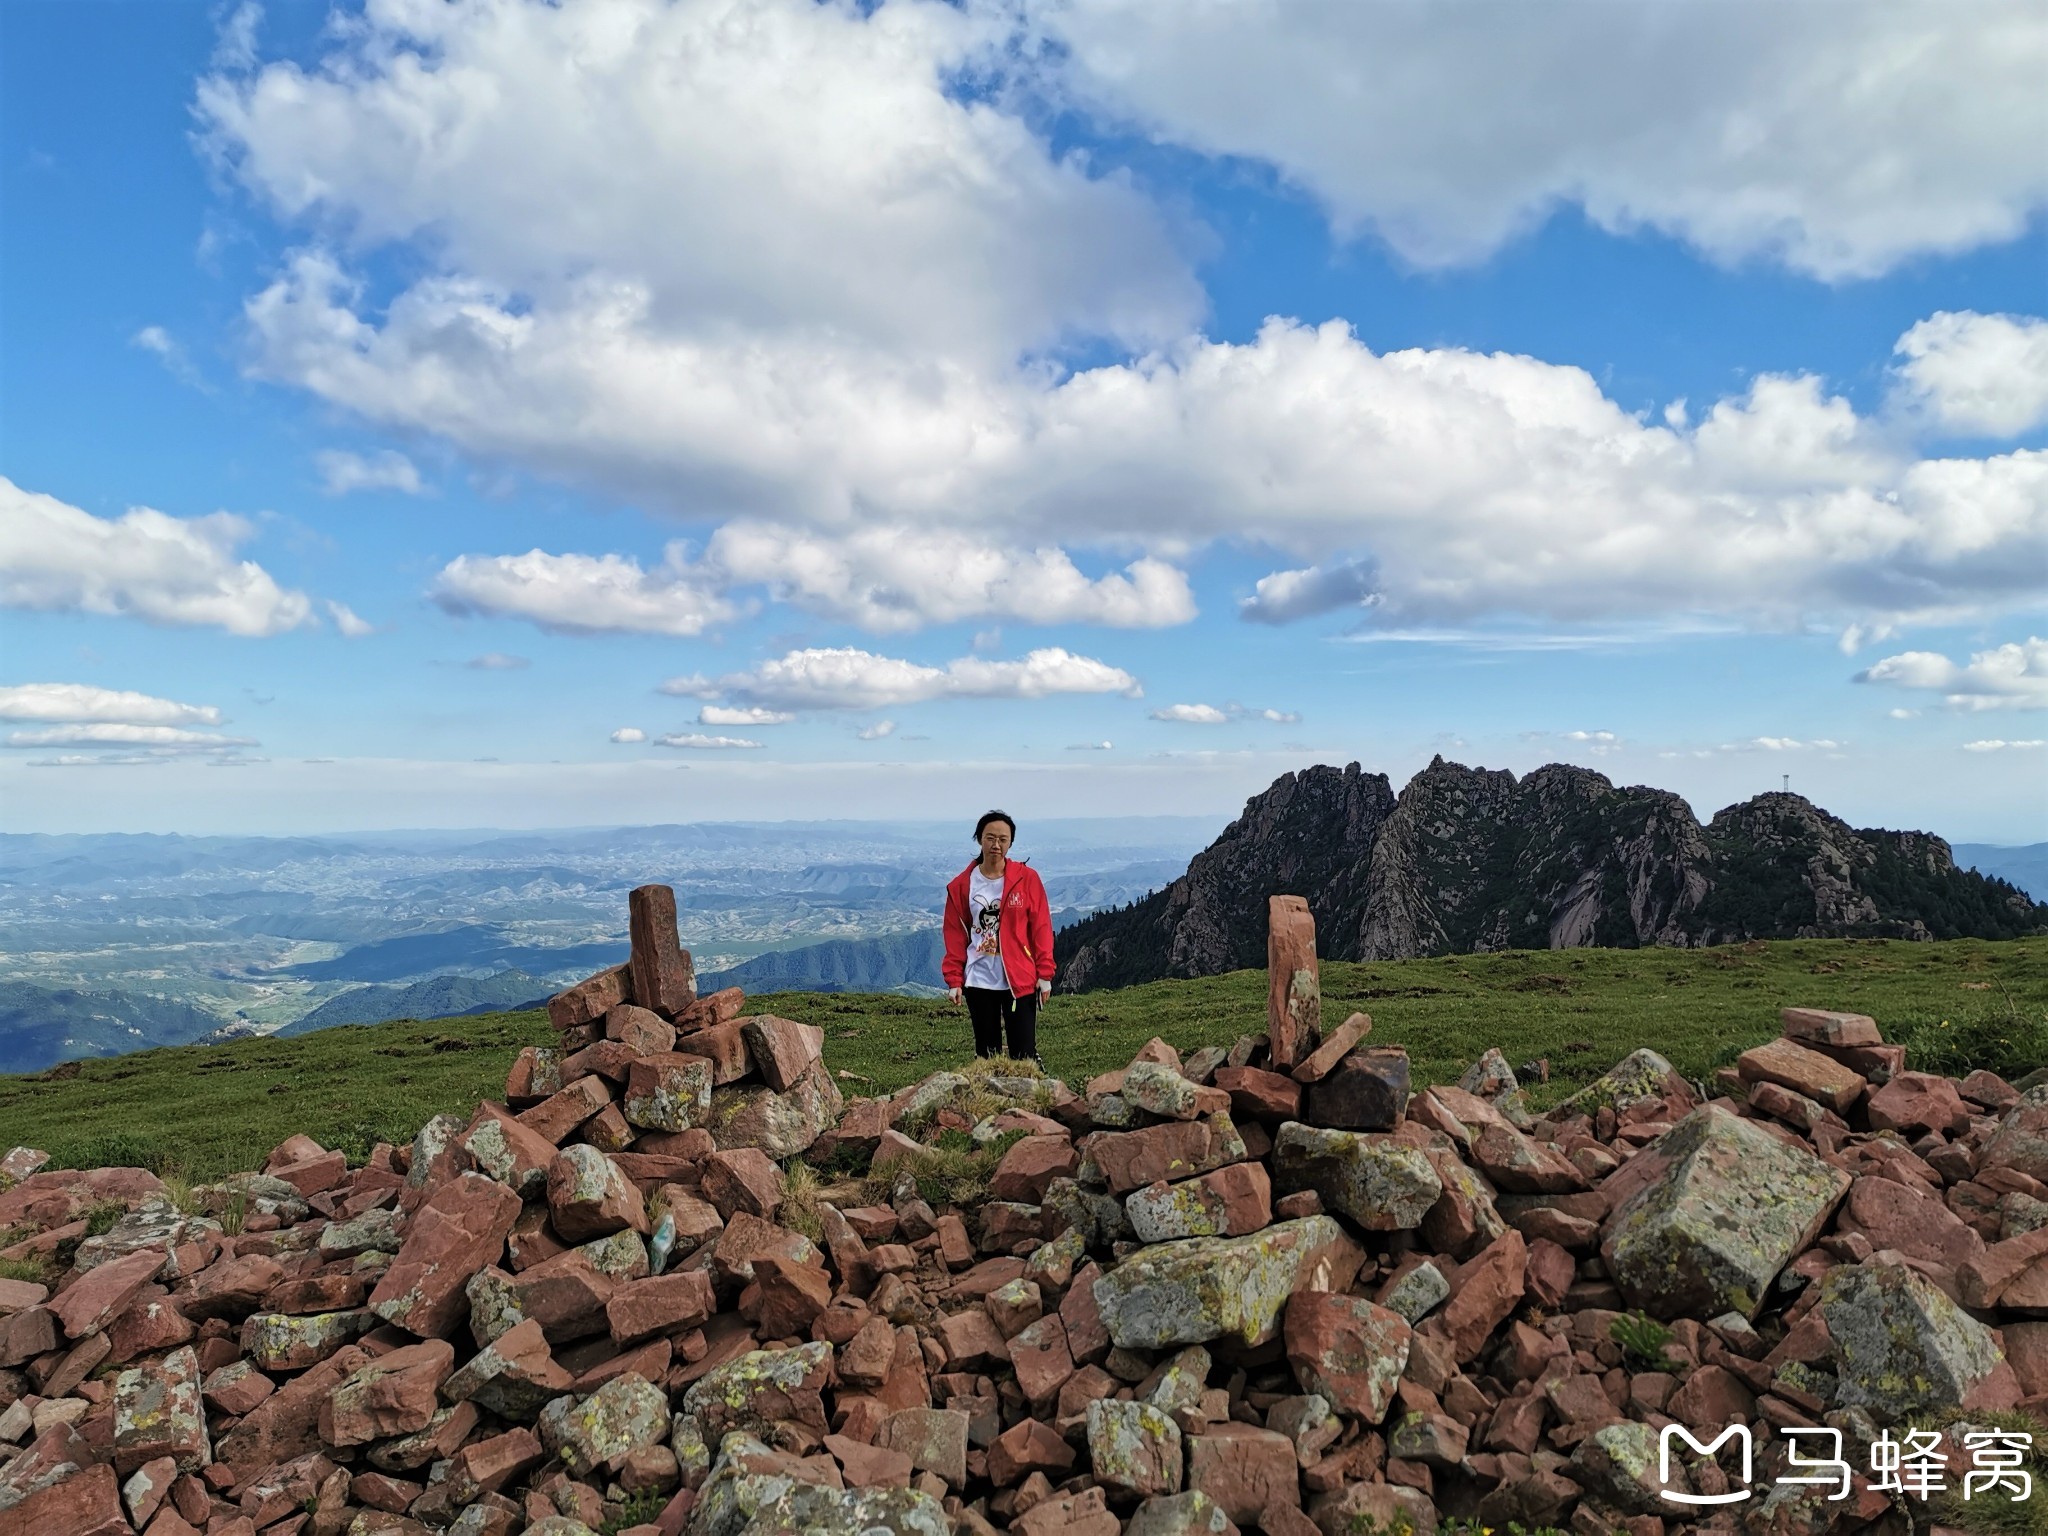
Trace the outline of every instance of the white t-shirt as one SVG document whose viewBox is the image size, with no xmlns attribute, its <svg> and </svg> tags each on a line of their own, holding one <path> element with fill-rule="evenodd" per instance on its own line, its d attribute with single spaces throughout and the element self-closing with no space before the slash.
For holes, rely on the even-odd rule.
<svg viewBox="0 0 2048 1536">
<path fill-rule="evenodd" d="M 964 980 L 965 987 L 1009 991 L 1010 985 L 1000 950 L 1000 916 L 1005 879 L 985 877 L 977 863 L 970 875 L 968 910 L 969 919 L 968 954 Z"/>
</svg>

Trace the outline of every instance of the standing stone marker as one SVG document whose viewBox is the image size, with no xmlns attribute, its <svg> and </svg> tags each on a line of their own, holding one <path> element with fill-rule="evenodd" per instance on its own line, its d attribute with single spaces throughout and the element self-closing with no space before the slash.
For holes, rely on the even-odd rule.
<svg viewBox="0 0 2048 1536">
<path fill-rule="evenodd" d="M 1304 897 L 1293 895 L 1275 895 L 1269 898 L 1268 968 L 1269 974 L 1268 1032 L 1272 1071 L 1289 1073 L 1315 1048 L 1320 1032 L 1320 989 L 1314 918 Z"/>
<path fill-rule="evenodd" d="M 674 890 L 666 885 L 645 885 L 629 892 L 629 912 L 631 991 L 635 1002 L 668 1018 L 688 1008 L 695 1000 L 695 981 L 690 955 L 680 947 Z"/>
</svg>

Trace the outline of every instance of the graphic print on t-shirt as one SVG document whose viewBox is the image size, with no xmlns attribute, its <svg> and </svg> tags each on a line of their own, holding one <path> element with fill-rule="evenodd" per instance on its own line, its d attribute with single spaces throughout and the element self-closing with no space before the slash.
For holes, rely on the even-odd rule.
<svg viewBox="0 0 2048 1536">
<path fill-rule="evenodd" d="M 1000 921 L 1005 881 L 984 877 L 977 868 L 970 878 L 969 907 L 970 941 L 966 980 L 967 985 L 990 990 L 1005 990 L 1008 985 L 1000 950 Z"/>
</svg>

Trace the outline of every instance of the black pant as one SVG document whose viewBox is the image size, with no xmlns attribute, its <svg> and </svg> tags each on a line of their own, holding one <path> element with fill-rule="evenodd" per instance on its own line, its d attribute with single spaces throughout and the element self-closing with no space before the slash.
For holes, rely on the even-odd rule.
<svg viewBox="0 0 2048 1536">
<path fill-rule="evenodd" d="M 1036 1060 L 1035 1028 L 1040 996 L 1036 991 L 1021 998 L 1013 996 L 1008 990 L 966 987 L 963 993 L 973 1027 L 977 1057 L 989 1057 L 1004 1054 L 1004 1037 L 1007 1030 L 1008 1057 L 1018 1060 Z"/>
</svg>

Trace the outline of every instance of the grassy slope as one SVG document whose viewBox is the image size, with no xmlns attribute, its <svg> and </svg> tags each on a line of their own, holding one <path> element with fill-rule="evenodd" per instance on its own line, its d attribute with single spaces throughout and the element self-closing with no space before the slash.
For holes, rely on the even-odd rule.
<svg viewBox="0 0 2048 1536">
<path fill-rule="evenodd" d="M 1521 952 L 1366 965 L 1330 964 L 1323 970 L 1327 1019 L 1361 1008 L 1375 1017 L 1374 1040 L 1408 1047 L 1418 1083 L 1453 1080 L 1486 1046 L 1499 1045 L 1512 1063 L 1547 1055 L 1554 1077 L 1538 1103 L 1590 1078 L 1639 1045 L 1655 1047 L 1695 1077 L 1775 1033 L 1777 1008 L 1796 1003 L 1869 1012 L 1928 1069 L 1959 1070 L 1965 1058 L 2015 1074 L 2048 1063 L 2048 939 L 2008 942 L 1796 941 L 1705 950 Z M 553 1038 L 542 1013 L 334 1028 L 300 1038 L 151 1051 L 81 1063 L 73 1077 L 0 1077 L 0 1146 L 35 1144 L 76 1165 L 118 1162 L 179 1165 L 202 1177 L 255 1165 L 270 1146 L 297 1130 L 360 1156 L 375 1139 L 403 1139 L 436 1111 L 467 1112 L 479 1098 L 501 1095 L 505 1070 L 517 1047 Z M 1053 999 L 1041 1019 L 1040 1048 L 1049 1071 L 1073 1081 L 1123 1063 L 1154 1033 L 1184 1050 L 1263 1029 L 1266 976 L 1253 971 Z M 753 999 L 752 1012 L 777 1012 L 826 1027 L 828 1060 L 853 1095 L 892 1089 L 962 1060 L 970 1051 L 965 1017 L 940 1003 L 886 996 L 783 993 Z"/>
</svg>

